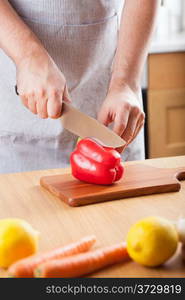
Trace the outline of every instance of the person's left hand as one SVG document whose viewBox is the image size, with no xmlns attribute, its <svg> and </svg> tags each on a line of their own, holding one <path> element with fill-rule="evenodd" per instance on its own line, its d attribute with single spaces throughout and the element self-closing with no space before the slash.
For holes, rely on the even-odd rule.
<svg viewBox="0 0 185 300">
<path fill-rule="evenodd" d="M 116 149 L 121 153 L 125 147 L 132 142 L 137 135 L 144 124 L 145 115 L 140 105 L 139 99 L 140 95 L 140 91 L 139 90 L 135 92 L 128 86 L 123 86 L 125 87 L 119 88 L 110 89 L 106 98 L 103 103 L 98 115 L 98 121 L 102 123 L 107 126 L 114 121 L 113 131 L 123 138 L 126 142 L 126 146 Z"/>
</svg>

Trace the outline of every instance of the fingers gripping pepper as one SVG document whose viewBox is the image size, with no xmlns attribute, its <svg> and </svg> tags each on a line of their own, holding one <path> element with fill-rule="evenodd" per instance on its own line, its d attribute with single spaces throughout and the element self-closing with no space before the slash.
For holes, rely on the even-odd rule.
<svg viewBox="0 0 185 300">
<path fill-rule="evenodd" d="M 103 146 L 96 141 L 90 138 L 86 138 L 81 140 L 77 145 L 75 150 L 71 154 L 70 159 L 72 171 L 73 176 L 78 179 L 85 182 L 97 184 L 108 185 L 114 182 L 119 180 L 123 175 L 124 169 L 121 163 L 121 157 L 119 153 L 115 149 L 106 147 Z"/>
</svg>

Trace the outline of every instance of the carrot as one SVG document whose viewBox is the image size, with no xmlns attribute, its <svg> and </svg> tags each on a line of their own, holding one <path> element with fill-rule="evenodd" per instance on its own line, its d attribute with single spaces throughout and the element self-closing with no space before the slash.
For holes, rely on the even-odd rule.
<svg viewBox="0 0 185 300">
<path fill-rule="evenodd" d="M 48 252 L 36 254 L 20 260 L 11 265 L 8 271 L 9 277 L 25 278 L 29 278 L 34 277 L 33 273 L 35 268 L 42 263 L 43 263 L 52 259 L 60 259 L 60 258 L 68 256 L 87 251 L 92 247 L 96 240 L 95 236 L 91 235 L 93 236 L 88 236 L 83 238 L 76 242 L 48 251 Z"/>
<path fill-rule="evenodd" d="M 35 277 L 54 278 L 60 278 L 79 277 L 93 272 L 109 265 L 110 265 L 127 260 L 129 258 L 126 247 L 126 243 L 120 243 L 113 246 L 102 248 L 92 251 L 85 253 L 78 254 L 68 257 L 57 260 L 52 260 L 44 263 L 37 267 L 34 272 Z"/>
</svg>

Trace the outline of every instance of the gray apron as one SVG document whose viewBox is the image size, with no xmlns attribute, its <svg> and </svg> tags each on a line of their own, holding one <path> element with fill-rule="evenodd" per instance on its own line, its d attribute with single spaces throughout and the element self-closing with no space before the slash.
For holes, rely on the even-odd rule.
<svg viewBox="0 0 185 300">
<path fill-rule="evenodd" d="M 36 34 L 42 42 L 49 53 L 66 77 L 68 86 L 73 103 L 77 108 L 95 118 L 106 96 L 111 72 L 111 68 L 116 49 L 117 43 L 119 25 L 118 16 L 122 9 L 123 2 L 119 0 L 11 0 L 9 1 L 20 16 Z M 15 67 L 11 60 L 0 49 L 0 173 L 19 172 L 40 169 L 58 168 L 67 166 L 69 163 L 69 157 L 76 144 L 77 137 L 62 128 L 60 120 L 42 119 L 33 114 L 22 105 L 19 97 L 14 94 L 14 87 L 16 79 Z M 123 153 L 123 160 L 144 159 L 143 132 L 133 142 Z"/>
</svg>

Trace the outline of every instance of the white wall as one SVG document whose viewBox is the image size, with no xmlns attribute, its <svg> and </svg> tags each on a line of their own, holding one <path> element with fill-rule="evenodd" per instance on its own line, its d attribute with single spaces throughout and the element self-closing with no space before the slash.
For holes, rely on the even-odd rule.
<svg viewBox="0 0 185 300">
<path fill-rule="evenodd" d="M 163 4 L 160 8 L 158 17 L 157 26 L 155 34 L 155 38 L 160 37 L 161 37 L 177 33 L 182 31 L 185 30 L 185 0 L 163 0 Z"/>
</svg>

